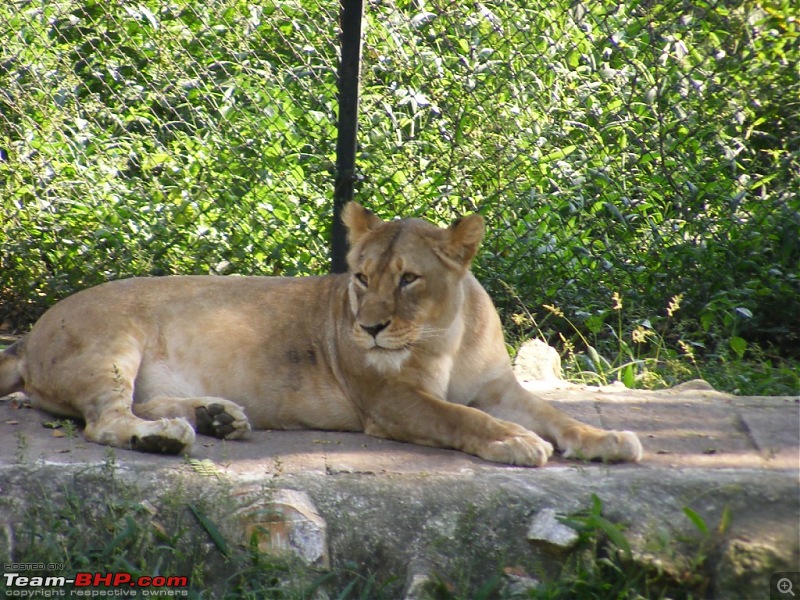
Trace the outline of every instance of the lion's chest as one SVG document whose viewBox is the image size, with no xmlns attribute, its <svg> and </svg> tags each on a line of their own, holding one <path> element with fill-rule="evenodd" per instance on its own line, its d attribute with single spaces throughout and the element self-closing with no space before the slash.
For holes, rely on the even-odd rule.
<svg viewBox="0 0 800 600">
<path fill-rule="evenodd" d="M 444 356 L 432 362 L 428 384 L 431 393 L 440 398 L 447 398 L 447 393 L 450 383 L 453 366 L 453 358 L 449 356 Z"/>
</svg>

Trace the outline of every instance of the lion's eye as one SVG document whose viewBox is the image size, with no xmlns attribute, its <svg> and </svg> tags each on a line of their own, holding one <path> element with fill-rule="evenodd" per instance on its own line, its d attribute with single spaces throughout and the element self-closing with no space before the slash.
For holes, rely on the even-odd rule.
<svg viewBox="0 0 800 600">
<path fill-rule="evenodd" d="M 369 278 L 363 273 L 355 273 L 355 277 L 358 282 L 364 287 L 368 287 Z"/>
<path fill-rule="evenodd" d="M 399 283 L 399 287 L 403 288 L 418 280 L 420 276 L 413 273 L 406 272 L 402 275 Z"/>
</svg>

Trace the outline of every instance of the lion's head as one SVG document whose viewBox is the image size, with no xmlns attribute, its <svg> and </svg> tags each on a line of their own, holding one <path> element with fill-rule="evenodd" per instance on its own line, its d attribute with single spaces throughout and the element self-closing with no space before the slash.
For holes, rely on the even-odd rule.
<svg viewBox="0 0 800 600">
<path fill-rule="evenodd" d="M 386 222 L 356 203 L 348 203 L 343 214 L 343 221 L 348 230 L 350 249 L 347 257 L 350 275 L 349 300 L 354 319 L 353 334 L 358 344 L 366 350 L 368 362 L 383 371 L 398 371 L 416 347 L 438 343 L 446 336 L 463 303 L 463 292 L 460 284 L 476 252 L 484 231 L 483 218 L 475 214 L 459 220 L 445 230 L 420 219 L 405 219 Z"/>
</svg>

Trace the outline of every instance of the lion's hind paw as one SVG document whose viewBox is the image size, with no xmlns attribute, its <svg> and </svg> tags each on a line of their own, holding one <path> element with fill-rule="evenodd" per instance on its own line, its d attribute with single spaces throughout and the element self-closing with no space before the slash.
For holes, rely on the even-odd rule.
<svg viewBox="0 0 800 600">
<path fill-rule="evenodd" d="M 148 435 L 143 437 L 133 436 L 131 439 L 131 449 L 138 451 L 145 452 L 165 454 L 179 454 L 186 448 L 185 444 L 180 440 L 160 435 Z"/>
<path fill-rule="evenodd" d="M 161 419 L 157 421 L 140 421 L 138 429 L 134 434 L 130 436 L 129 443 L 130 448 L 137 451 L 164 454 L 179 454 L 191 448 L 195 438 L 194 431 L 186 420 L 178 418 L 174 419 Z M 110 443 L 101 438 L 101 443 Z"/>
<path fill-rule="evenodd" d="M 222 403 L 215 402 L 203 406 L 199 406 L 195 409 L 196 431 L 202 434 L 224 439 L 242 439 L 252 430 L 245 414 L 239 406 L 231 402 Z"/>
</svg>

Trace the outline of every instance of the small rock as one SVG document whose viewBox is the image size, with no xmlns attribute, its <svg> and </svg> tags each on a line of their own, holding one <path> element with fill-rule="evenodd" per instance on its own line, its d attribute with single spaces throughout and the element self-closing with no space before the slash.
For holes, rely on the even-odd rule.
<svg viewBox="0 0 800 600">
<path fill-rule="evenodd" d="M 708 382 L 702 379 L 694 379 L 689 381 L 679 384 L 671 388 L 671 392 L 679 393 L 701 391 L 709 391 L 711 392 L 716 391 Z"/>
<path fill-rule="evenodd" d="M 521 379 L 548 382 L 559 382 L 563 380 L 561 369 L 561 358 L 556 350 L 540 340 L 534 339 L 524 343 L 519 350 L 514 361 L 514 372 Z"/>
<path fill-rule="evenodd" d="M 254 536 L 257 541 L 258 550 L 271 555 L 291 554 L 299 558 L 307 565 L 325 569 L 330 569 L 327 536 L 327 526 L 325 521 L 319 514 L 309 496 L 304 492 L 287 489 L 266 490 L 259 486 L 250 486 L 234 493 L 241 505 L 235 512 L 243 527 L 243 545 L 249 545 Z"/>
<path fill-rule="evenodd" d="M 778 572 L 791 572 L 797 569 L 797 551 L 788 556 L 785 545 L 776 547 L 770 540 L 755 541 L 744 538 L 732 538 L 721 546 L 721 559 L 717 564 L 712 579 L 716 598 L 754 598 L 765 597 L 766 584 L 772 575 Z M 796 524 L 792 525 L 796 534 Z M 770 593 L 768 597 L 777 597 Z"/>
<path fill-rule="evenodd" d="M 556 510 L 547 508 L 541 510 L 532 520 L 529 526 L 527 534 L 527 540 L 535 542 L 544 542 L 564 550 L 570 550 L 578 541 L 579 537 L 576 531 L 558 521 Z"/>
<path fill-rule="evenodd" d="M 541 581 L 531 577 L 507 573 L 504 575 L 505 587 L 505 596 L 512 598 L 530 598 L 535 591 L 541 586 Z"/>
<path fill-rule="evenodd" d="M 427 560 L 417 558 L 411 560 L 408 568 L 405 588 L 402 596 L 403 600 L 427 600 L 435 596 L 435 589 L 438 583 L 432 574 L 432 567 Z"/>
</svg>

